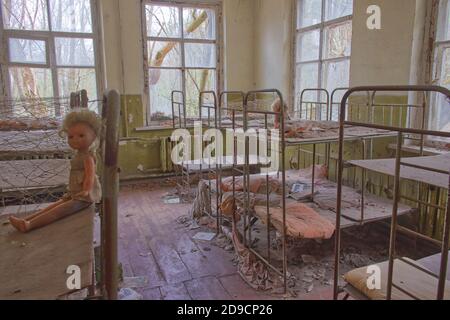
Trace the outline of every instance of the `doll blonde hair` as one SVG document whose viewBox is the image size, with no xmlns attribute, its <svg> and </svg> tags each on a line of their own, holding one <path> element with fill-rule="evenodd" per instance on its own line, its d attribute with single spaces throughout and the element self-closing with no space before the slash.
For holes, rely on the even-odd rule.
<svg viewBox="0 0 450 320">
<path fill-rule="evenodd" d="M 63 121 L 61 131 L 63 133 L 67 133 L 69 128 L 78 123 L 83 123 L 89 125 L 95 132 L 96 136 L 100 136 L 102 128 L 101 120 L 98 115 L 94 112 L 87 109 L 83 109 L 79 108 L 74 110 L 67 114 Z"/>
<path fill-rule="evenodd" d="M 62 125 L 60 132 L 61 136 L 65 136 L 70 128 L 74 125 L 79 123 L 83 123 L 89 126 L 94 132 L 97 138 L 96 141 L 99 140 L 102 133 L 102 129 L 103 127 L 102 122 L 99 116 L 93 111 L 87 109 L 77 108 L 68 113 L 64 119 Z"/>
</svg>

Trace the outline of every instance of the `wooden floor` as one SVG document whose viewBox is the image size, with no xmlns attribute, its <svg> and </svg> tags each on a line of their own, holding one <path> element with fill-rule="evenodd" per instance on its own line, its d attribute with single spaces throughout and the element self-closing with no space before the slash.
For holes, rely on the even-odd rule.
<svg viewBox="0 0 450 320">
<path fill-rule="evenodd" d="M 164 299 L 168 300 L 187 299 L 223 299 L 230 300 L 235 299 L 254 300 L 283 298 L 255 291 L 244 282 L 237 273 L 237 267 L 232 264 L 233 254 L 227 252 L 220 248 L 204 242 L 196 242 L 191 238 L 200 230 L 189 230 L 175 221 L 178 217 L 188 214 L 190 204 L 165 204 L 162 198 L 170 189 L 165 189 L 158 186 L 137 188 L 124 187 L 120 194 L 119 203 L 119 258 L 123 266 L 125 277 L 148 277 L 148 284 L 143 288 L 135 289 L 147 299 Z M 312 292 L 295 299 L 332 299 L 332 287 L 316 289 Z"/>
</svg>

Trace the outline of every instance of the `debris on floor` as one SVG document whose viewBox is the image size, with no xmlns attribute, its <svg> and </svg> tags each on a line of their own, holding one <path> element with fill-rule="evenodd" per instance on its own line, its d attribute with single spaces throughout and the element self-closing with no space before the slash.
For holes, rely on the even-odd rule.
<svg viewBox="0 0 450 320">
<path fill-rule="evenodd" d="M 203 217 L 206 213 L 211 215 L 211 199 L 209 191 L 209 185 L 204 181 L 200 181 L 198 185 L 196 196 L 191 208 L 190 213 L 190 217 L 193 219 L 197 219 Z"/>
<path fill-rule="evenodd" d="M 143 296 L 137 292 L 130 288 L 121 288 L 118 295 L 119 300 L 143 300 Z"/>
<path fill-rule="evenodd" d="M 171 195 L 167 195 L 163 197 L 163 200 L 165 204 L 180 204 L 180 202 L 181 202 L 179 197 L 177 196 Z"/>
<path fill-rule="evenodd" d="M 125 277 L 122 282 L 121 287 L 126 288 L 143 288 L 147 286 L 149 282 L 148 279 L 148 277 L 144 276 L 140 276 L 142 277 Z"/>
<path fill-rule="evenodd" d="M 202 232 L 200 232 L 198 233 L 192 237 L 192 239 L 202 241 L 211 241 L 215 238 L 216 234 L 214 233 Z"/>
</svg>

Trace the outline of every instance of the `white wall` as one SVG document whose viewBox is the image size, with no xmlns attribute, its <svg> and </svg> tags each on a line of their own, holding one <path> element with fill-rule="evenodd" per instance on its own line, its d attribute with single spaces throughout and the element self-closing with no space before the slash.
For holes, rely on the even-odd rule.
<svg viewBox="0 0 450 320">
<path fill-rule="evenodd" d="M 110 88 L 118 88 L 123 94 L 142 94 L 144 85 L 143 81 L 144 77 L 142 37 L 141 26 L 141 5 L 139 0 L 100 0 L 103 23 L 104 57 L 106 69 L 105 73 L 106 79 L 106 86 Z"/>
<path fill-rule="evenodd" d="M 279 88 L 288 102 L 292 96 L 292 79 L 294 72 L 292 64 L 293 20 L 294 13 L 293 6 L 295 0 L 223 0 L 224 78 L 224 90 L 246 90 L 266 88 Z M 417 46 L 420 29 L 414 23 L 422 20 L 418 11 L 422 6 L 416 4 L 416 0 L 354 0 L 354 9 L 350 85 L 406 84 L 413 80 L 416 70 L 412 66 L 417 65 L 417 56 L 413 56 L 412 51 L 421 49 Z M 99 0 L 103 22 L 105 67 L 105 75 L 108 87 L 117 88 L 125 94 L 140 94 L 144 93 L 143 50 L 142 45 L 140 0 Z M 382 12 L 382 30 L 369 30 L 366 25 L 367 15 L 367 7 L 373 4 L 380 5 Z M 216 3 L 218 0 L 204 0 L 203 2 Z"/>
<path fill-rule="evenodd" d="M 350 82 L 351 86 L 368 85 L 393 85 L 408 84 L 410 79 L 410 73 L 412 57 L 414 27 L 416 4 L 416 0 L 355 0 L 354 5 L 352 46 Z M 379 5 L 381 9 L 381 30 L 369 30 L 367 27 L 367 20 L 369 16 L 366 12 L 369 5 Z"/>
<path fill-rule="evenodd" d="M 224 72 L 225 80 L 225 90 L 231 90 L 248 91 L 254 89 L 255 85 L 254 81 L 255 65 L 255 50 L 254 45 L 255 39 L 254 18 L 254 0 L 225 0 L 223 3 L 224 29 L 224 62 L 225 68 Z"/>
<path fill-rule="evenodd" d="M 275 88 L 281 91 L 286 101 L 291 101 L 292 88 L 291 87 L 293 72 L 292 61 L 293 27 L 293 1 L 289 0 L 254 0 L 255 4 L 255 21 L 254 25 L 255 33 L 255 46 L 254 50 L 255 70 L 254 76 L 255 86 L 258 89 Z"/>
</svg>

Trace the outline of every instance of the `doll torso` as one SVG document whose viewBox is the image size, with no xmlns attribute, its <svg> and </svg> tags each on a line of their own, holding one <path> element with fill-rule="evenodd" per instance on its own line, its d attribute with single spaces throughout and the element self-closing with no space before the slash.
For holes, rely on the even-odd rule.
<svg viewBox="0 0 450 320">
<path fill-rule="evenodd" d="M 77 152 L 73 159 L 71 161 L 71 167 L 69 179 L 69 184 L 68 188 L 70 195 L 72 199 L 78 200 L 86 202 L 99 202 L 101 199 L 101 188 L 99 180 L 97 175 L 95 175 L 93 188 L 87 197 L 76 196 L 82 191 L 83 191 L 83 187 L 85 171 L 84 164 L 86 157 L 95 157 L 92 153 L 88 152 L 87 153 Z"/>
</svg>

